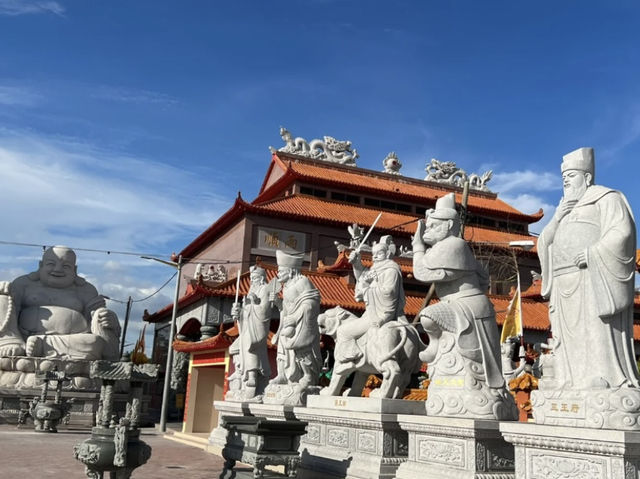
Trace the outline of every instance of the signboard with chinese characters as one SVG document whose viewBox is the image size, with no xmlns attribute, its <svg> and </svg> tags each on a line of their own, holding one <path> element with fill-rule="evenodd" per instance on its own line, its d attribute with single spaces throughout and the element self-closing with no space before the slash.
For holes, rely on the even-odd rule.
<svg viewBox="0 0 640 479">
<path fill-rule="evenodd" d="M 287 252 L 306 252 L 306 235 L 302 233 L 272 228 L 258 227 L 258 241 L 257 248 L 261 250 L 271 251 L 280 250 Z"/>
</svg>

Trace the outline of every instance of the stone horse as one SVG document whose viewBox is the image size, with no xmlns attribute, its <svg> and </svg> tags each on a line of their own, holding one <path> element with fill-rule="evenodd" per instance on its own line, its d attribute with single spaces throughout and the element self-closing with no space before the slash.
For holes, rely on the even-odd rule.
<svg viewBox="0 0 640 479">
<path fill-rule="evenodd" d="M 426 348 L 414 327 L 405 321 L 391 321 L 379 327 L 371 326 L 366 333 L 356 340 L 359 351 L 354 354 L 352 337 L 349 335 L 351 322 L 363 320 L 355 315 L 339 307 L 335 307 L 321 314 L 318 318 L 320 332 L 334 339 L 335 343 L 334 356 L 335 360 L 331 383 L 321 391 L 322 395 L 340 395 L 341 388 L 351 373 L 355 373 L 349 396 L 360 396 L 369 374 L 383 374 L 383 381 L 381 387 L 375 396 L 385 398 L 397 399 L 401 397 L 413 374 L 419 370 L 421 363 L 418 354 Z M 379 344 L 396 344 L 391 350 L 382 350 Z M 383 335 L 394 340 L 380 341 Z"/>
</svg>

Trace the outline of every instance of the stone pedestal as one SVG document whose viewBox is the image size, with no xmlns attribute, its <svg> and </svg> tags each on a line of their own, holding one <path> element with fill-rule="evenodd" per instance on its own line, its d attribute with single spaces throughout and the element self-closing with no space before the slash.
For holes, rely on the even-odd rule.
<svg viewBox="0 0 640 479">
<path fill-rule="evenodd" d="M 307 402 L 308 397 L 319 394 L 321 387 L 317 386 L 308 386 L 302 387 L 298 384 L 269 384 L 265 389 L 263 397 L 263 403 L 266 404 L 293 406 L 304 406 Z"/>
<path fill-rule="evenodd" d="M 640 419 L 640 389 L 624 387 L 615 389 L 573 390 L 539 390 L 531 392 L 531 400 L 534 419 L 537 424 L 605 429 L 638 431 Z"/>
<path fill-rule="evenodd" d="M 302 439 L 300 447 L 301 463 L 298 473 L 298 478 L 309 479 L 323 479 L 332 477 L 365 479 L 378 478 L 394 478 L 399 465 L 407 460 L 408 450 L 407 443 L 408 437 L 406 432 L 401 430 L 398 420 L 399 414 L 425 414 L 424 402 L 418 402 L 388 399 L 333 396 L 310 396 L 306 407 L 296 407 L 293 412 L 297 418 L 308 423 L 307 433 Z"/>
<path fill-rule="evenodd" d="M 397 417 L 400 426 L 408 435 L 408 460 L 399 466 L 396 479 L 415 479 L 419 477 L 427 477 L 431 479 L 514 479 L 514 457 L 513 446 L 504 441 L 500 433 L 498 421 L 470 419 L 402 415 Z"/>
<path fill-rule="evenodd" d="M 515 479 L 558 479 L 562 478 L 591 479 L 637 479 L 640 475 L 640 432 L 635 432 L 601 429 L 540 425 L 529 423 L 502 423 L 499 428 L 505 439 L 515 447 Z"/>
</svg>

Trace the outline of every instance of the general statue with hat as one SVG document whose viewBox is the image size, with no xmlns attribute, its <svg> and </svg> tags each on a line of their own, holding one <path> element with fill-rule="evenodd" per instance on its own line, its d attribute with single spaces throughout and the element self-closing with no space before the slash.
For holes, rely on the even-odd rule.
<svg viewBox="0 0 640 479">
<path fill-rule="evenodd" d="M 239 335 L 236 340 L 238 349 L 241 384 L 240 392 L 233 392 L 227 395 L 227 399 L 239 399 L 245 401 L 259 401 L 269 380 L 271 373 L 267 348 L 267 341 L 270 325 L 273 305 L 269 299 L 270 292 L 274 290 L 273 286 L 267 283 L 265 270 L 258 265 L 254 265 L 249 268 L 251 284 L 249 290 L 242 303 L 234 303 L 232 309 L 232 316 L 238 323 Z"/>
<path fill-rule="evenodd" d="M 542 232 L 538 241 L 538 249 L 542 270 L 542 294 L 550 299 L 549 307 L 553 349 L 553 377 L 542 378 L 540 390 L 573 391 L 623 389 L 638 386 L 638 375 L 633 346 L 633 319 L 636 231 L 633 216 L 626 198 L 622 193 L 606 187 L 594 184 L 595 175 L 594 152 L 592 148 L 580 148 L 564 156 L 561 166 L 564 194 L 552 219 Z"/>
<path fill-rule="evenodd" d="M 453 192 L 437 200 L 435 209 L 426 212 L 426 220 L 420 220 L 413 241 L 413 272 L 416 279 L 429 283 L 434 283 L 439 302 L 429 305 L 419 313 L 420 322 L 429 336 L 429 345 L 419 356 L 427 365 L 430 381 L 426 406 L 428 415 L 434 416 L 505 420 L 515 419 L 517 412 L 513 400 L 507 391 L 501 369 L 499 338 L 493 306 L 486 294 L 489 283 L 489 276 L 481 264 L 477 261 L 465 240 L 459 237 L 461 223 L 455 207 L 455 199 Z"/>
<path fill-rule="evenodd" d="M 277 376 L 273 379 L 265 392 L 265 403 L 301 404 L 306 399 L 306 391 L 310 388 L 317 386 L 322 363 L 318 322 L 318 317 L 320 310 L 320 294 L 308 278 L 301 273 L 303 253 L 290 254 L 278 249 L 276 255 L 278 267 L 278 280 L 283 284 L 282 299 L 270 292 L 270 299 L 280 311 L 280 322 L 278 330 L 272 339 L 272 343 L 277 344 Z M 286 386 L 287 394 L 280 392 L 284 389 L 277 386 Z"/>
</svg>

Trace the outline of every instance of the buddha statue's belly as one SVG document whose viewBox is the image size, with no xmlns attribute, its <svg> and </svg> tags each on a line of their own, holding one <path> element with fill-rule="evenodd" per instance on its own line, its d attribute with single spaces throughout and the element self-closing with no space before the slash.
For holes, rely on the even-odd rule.
<svg viewBox="0 0 640 479">
<path fill-rule="evenodd" d="M 21 331 L 27 336 L 37 334 L 72 334 L 86 332 L 90 331 L 89 323 L 83 315 L 79 312 L 69 308 L 58 306 L 29 306 L 24 308 L 20 311 L 19 324 Z"/>
</svg>

